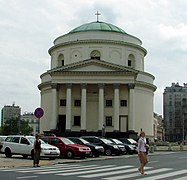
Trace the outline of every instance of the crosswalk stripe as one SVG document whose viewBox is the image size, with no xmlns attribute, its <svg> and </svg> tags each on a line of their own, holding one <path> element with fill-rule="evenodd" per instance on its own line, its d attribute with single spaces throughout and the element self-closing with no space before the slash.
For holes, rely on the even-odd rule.
<svg viewBox="0 0 187 180">
<path fill-rule="evenodd" d="M 77 177 L 86 178 L 94 178 L 103 176 L 107 176 L 112 175 L 119 174 L 132 172 L 136 172 L 137 170 L 137 168 L 132 168 L 134 169 L 129 169 L 117 171 L 107 172 L 95 174 L 86 175 L 80 176 Z M 147 169 L 153 168 L 151 167 L 147 167 Z"/>
<path fill-rule="evenodd" d="M 143 180 L 156 180 L 161 178 L 163 178 L 161 179 L 170 177 L 183 174 L 187 173 L 187 170 L 180 170 L 178 171 L 177 171 L 169 173 L 159 175 L 155 176 L 147 177 L 140 179 Z"/>
<path fill-rule="evenodd" d="M 113 177 L 115 176 L 112 177 L 104 178 L 101 179 L 108 180 L 118 180 L 130 178 L 140 176 L 142 177 L 140 173 L 139 172 L 135 174 L 130 174 L 118 176 Z M 160 169 L 150 170 L 146 171 L 148 174 L 151 174 L 163 172 L 170 170 L 173 170 L 168 168 L 167 168 L 164 168 Z M 146 169 L 147 169 L 146 167 L 145 171 Z"/>
<path fill-rule="evenodd" d="M 46 171 L 46 170 L 45 166 L 44 168 L 37 169 L 39 168 L 33 168 L 28 170 L 24 170 L 18 171 L 17 172 L 25 173 L 32 172 L 40 172 L 45 171 L 46 173 L 49 173 L 52 171 L 58 171 L 60 169 L 61 172 L 63 168 L 63 170 L 65 170 L 82 168 L 86 166 L 84 166 L 79 165 L 75 166 L 65 167 L 58 166 L 60 167 L 52 167 L 47 169 L 47 172 Z M 88 166 L 86 167 L 95 167 L 98 165 L 90 165 Z"/>
<path fill-rule="evenodd" d="M 109 171 L 123 169 L 129 168 L 134 166 L 121 166 L 119 167 L 114 167 L 103 169 L 96 170 L 86 171 L 71 173 L 73 172 L 69 173 L 57 174 L 56 175 L 68 176 L 69 175 L 77 175 L 82 174 L 93 173 L 98 172 Z"/>
<path fill-rule="evenodd" d="M 174 180 L 186 180 L 187 178 L 187 177 L 181 177 L 173 179 Z"/>
<path fill-rule="evenodd" d="M 11 168 L 3 169 L 0 171 L 17 171 L 32 169 L 33 170 L 34 169 L 33 166 L 31 167 L 17 168 Z M 55 164 L 57 165 L 53 165 L 53 167 L 68 167 L 66 166 L 70 167 L 74 167 L 79 165 L 73 164 Z M 41 169 L 45 168 L 46 169 L 51 168 L 51 166 L 44 166 L 40 167 L 37 167 L 37 169 Z"/>
<path fill-rule="evenodd" d="M 65 174 L 75 174 L 79 172 L 79 173 L 83 171 L 84 173 L 85 171 L 83 170 L 89 170 L 89 173 L 92 169 L 96 169 L 107 168 L 112 167 L 115 165 L 100 166 L 96 167 L 96 165 L 93 167 L 81 167 L 78 169 L 73 169 L 65 170 L 63 169 L 55 171 L 55 170 L 51 172 L 39 172 L 35 174 L 50 174 L 59 173 L 63 172 L 63 176 Z M 68 173 L 69 172 L 71 173 Z"/>
</svg>

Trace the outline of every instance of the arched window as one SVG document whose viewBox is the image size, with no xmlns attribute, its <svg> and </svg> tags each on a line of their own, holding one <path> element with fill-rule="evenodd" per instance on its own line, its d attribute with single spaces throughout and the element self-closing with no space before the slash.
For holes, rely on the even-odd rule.
<svg viewBox="0 0 187 180">
<path fill-rule="evenodd" d="M 64 66 L 64 55 L 62 54 L 61 53 L 58 57 L 58 67 L 63 66 Z"/>
<path fill-rule="evenodd" d="M 135 58 L 133 54 L 130 54 L 128 57 L 128 67 L 134 67 L 135 62 Z"/>
<path fill-rule="evenodd" d="M 92 51 L 90 55 L 91 59 L 95 59 L 100 60 L 101 55 L 99 51 L 95 50 L 93 51 Z"/>
</svg>

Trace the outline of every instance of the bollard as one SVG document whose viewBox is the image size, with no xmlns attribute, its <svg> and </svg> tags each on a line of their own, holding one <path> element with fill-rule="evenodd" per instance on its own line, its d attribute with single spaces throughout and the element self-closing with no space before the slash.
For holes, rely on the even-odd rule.
<svg viewBox="0 0 187 180">
<path fill-rule="evenodd" d="M 157 151 L 157 147 L 155 143 L 154 147 L 154 151 Z"/>
<path fill-rule="evenodd" d="M 168 151 L 172 151 L 171 144 L 169 144 L 168 147 Z"/>
<path fill-rule="evenodd" d="M 180 147 L 181 152 L 183 150 L 183 146 L 181 142 Z"/>
<path fill-rule="evenodd" d="M 149 151 L 150 153 L 154 153 L 154 149 L 153 146 L 150 146 L 150 150 Z"/>
</svg>

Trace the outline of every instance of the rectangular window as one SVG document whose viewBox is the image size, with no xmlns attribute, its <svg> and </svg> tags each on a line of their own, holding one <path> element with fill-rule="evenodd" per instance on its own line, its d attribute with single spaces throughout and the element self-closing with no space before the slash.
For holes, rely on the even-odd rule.
<svg viewBox="0 0 187 180">
<path fill-rule="evenodd" d="M 81 123 L 81 119 L 80 116 L 74 116 L 74 126 L 80 126 L 81 125 L 80 121 Z"/>
<path fill-rule="evenodd" d="M 81 106 L 81 100 L 75 100 L 74 102 L 74 106 Z"/>
<path fill-rule="evenodd" d="M 125 106 L 126 108 L 127 104 L 127 100 L 121 100 L 120 103 L 121 106 Z"/>
<path fill-rule="evenodd" d="M 112 107 L 112 100 L 106 100 L 106 107 Z"/>
<path fill-rule="evenodd" d="M 66 106 L 66 99 L 60 99 L 60 106 Z"/>
<path fill-rule="evenodd" d="M 132 63 L 131 64 L 131 60 L 128 60 L 128 66 L 131 67 Z"/>
<path fill-rule="evenodd" d="M 112 126 L 112 116 L 106 116 L 106 126 Z"/>
</svg>

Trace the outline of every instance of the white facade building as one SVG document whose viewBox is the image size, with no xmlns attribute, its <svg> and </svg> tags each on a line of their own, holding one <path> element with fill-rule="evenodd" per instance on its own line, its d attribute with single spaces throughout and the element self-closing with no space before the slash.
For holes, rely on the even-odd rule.
<svg viewBox="0 0 187 180">
<path fill-rule="evenodd" d="M 144 71 L 144 58 L 147 53 L 146 49 L 142 47 L 142 42 L 137 38 L 128 34 L 121 29 L 111 24 L 97 21 L 82 25 L 74 29 L 68 33 L 55 39 L 54 44 L 49 50 L 51 57 L 51 69 L 41 75 L 41 84 L 38 86 L 41 92 L 41 106 L 44 110 L 44 115 L 41 119 L 40 132 L 52 130 L 57 132 L 61 135 L 66 135 L 76 133 L 96 134 L 101 132 L 104 124 L 106 136 L 121 136 L 130 131 L 140 132 L 141 130 L 145 131 L 148 137 L 154 137 L 153 103 L 154 92 L 157 87 L 153 84 L 154 76 Z"/>
<path fill-rule="evenodd" d="M 32 113 L 25 112 L 22 116 L 21 114 L 21 120 L 24 121 L 28 122 L 28 125 L 33 128 L 33 130 L 32 134 L 34 134 L 34 135 L 40 132 L 38 132 L 39 120 L 35 117 L 36 116 Z"/>
</svg>

